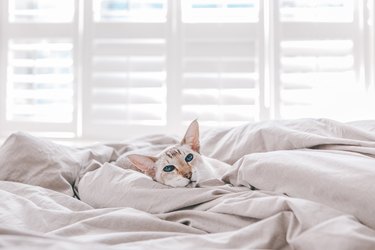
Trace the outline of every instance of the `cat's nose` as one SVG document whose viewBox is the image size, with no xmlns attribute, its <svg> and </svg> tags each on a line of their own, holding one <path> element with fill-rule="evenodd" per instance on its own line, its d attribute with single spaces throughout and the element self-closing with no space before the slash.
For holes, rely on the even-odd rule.
<svg viewBox="0 0 375 250">
<path fill-rule="evenodd" d="M 192 173 L 190 172 L 188 172 L 183 175 L 183 176 L 188 179 L 190 179 L 192 177 Z"/>
</svg>

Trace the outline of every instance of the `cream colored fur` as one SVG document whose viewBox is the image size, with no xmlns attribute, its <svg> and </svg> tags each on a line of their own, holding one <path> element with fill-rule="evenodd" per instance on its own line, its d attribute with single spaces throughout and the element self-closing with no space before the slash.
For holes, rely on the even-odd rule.
<svg viewBox="0 0 375 250">
<path fill-rule="evenodd" d="M 219 179 L 230 166 L 230 165 L 224 163 L 211 158 L 205 157 L 200 154 L 199 129 L 199 123 L 195 120 L 190 125 L 187 130 L 185 135 L 180 144 L 169 146 L 156 157 L 133 154 L 128 156 L 128 160 L 140 170 L 151 177 L 156 181 L 160 183 L 174 187 L 194 187 L 205 181 L 213 179 Z M 173 166 L 175 170 L 168 172 L 164 171 L 165 166 Z M 191 161 L 186 161 L 186 157 L 191 153 L 193 157 Z"/>
</svg>

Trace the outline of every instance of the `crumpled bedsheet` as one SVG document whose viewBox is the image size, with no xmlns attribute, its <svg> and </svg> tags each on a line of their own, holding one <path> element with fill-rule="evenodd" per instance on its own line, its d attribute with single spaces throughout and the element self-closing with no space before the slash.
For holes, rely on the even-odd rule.
<svg viewBox="0 0 375 250">
<path fill-rule="evenodd" d="M 158 183 L 133 168 L 125 156 L 130 153 L 155 154 L 168 145 L 180 141 L 176 137 L 165 135 L 154 135 L 127 141 L 108 144 L 98 144 L 83 148 L 67 147 L 24 133 L 17 133 L 10 136 L 0 148 L 0 246 L 5 249 L 217 249 L 375 249 L 375 218 L 374 214 L 375 196 L 375 121 L 361 121 L 346 123 L 325 119 L 302 119 L 296 120 L 258 122 L 232 128 L 203 131 L 201 138 L 201 153 L 229 164 L 233 167 L 224 174 L 220 180 L 212 180 L 197 188 L 172 188 Z"/>
</svg>

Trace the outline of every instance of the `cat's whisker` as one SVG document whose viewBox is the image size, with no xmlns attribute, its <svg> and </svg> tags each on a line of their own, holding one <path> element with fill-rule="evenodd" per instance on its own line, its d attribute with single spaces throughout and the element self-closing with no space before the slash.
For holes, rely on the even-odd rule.
<svg viewBox="0 0 375 250">
<path fill-rule="evenodd" d="M 209 160 L 199 153 L 200 146 L 199 139 L 199 126 L 197 121 L 193 121 L 189 127 L 183 139 L 180 144 L 172 145 L 168 147 L 155 157 L 136 155 L 129 157 L 129 159 L 136 167 L 156 181 L 160 183 L 174 187 L 186 187 L 195 182 L 194 188 L 201 182 L 206 180 L 218 178 L 225 172 L 229 165 L 221 163 L 212 159 Z"/>
</svg>

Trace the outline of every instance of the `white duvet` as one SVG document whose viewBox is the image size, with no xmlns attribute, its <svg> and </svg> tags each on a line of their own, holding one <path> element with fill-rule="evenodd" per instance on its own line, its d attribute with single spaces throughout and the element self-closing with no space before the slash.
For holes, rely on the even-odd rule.
<svg viewBox="0 0 375 250">
<path fill-rule="evenodd" d="M 220 180 L 213 180 L 198 188 L 171 188 L 152 181 L 146 176 L 133 170 L 125 155 L 133 152 L 154 154 L 169 144 L 177 142 L 176 138 L 161 135 L 150 136 L 122 143 L 97 145 L 85 148 L 69 148 L 22 133 L 12 134 L 0 148 L 0 248 L 9 249 L 238 249 L 375 249 L 375 121 L 344 123 L 323 119 L 304 119 L 253 123 L 231 129 L 206 131 L 201 137 L 202 154 L 233 165 L 231 170 L 225 173 Z"/>
</svg>

